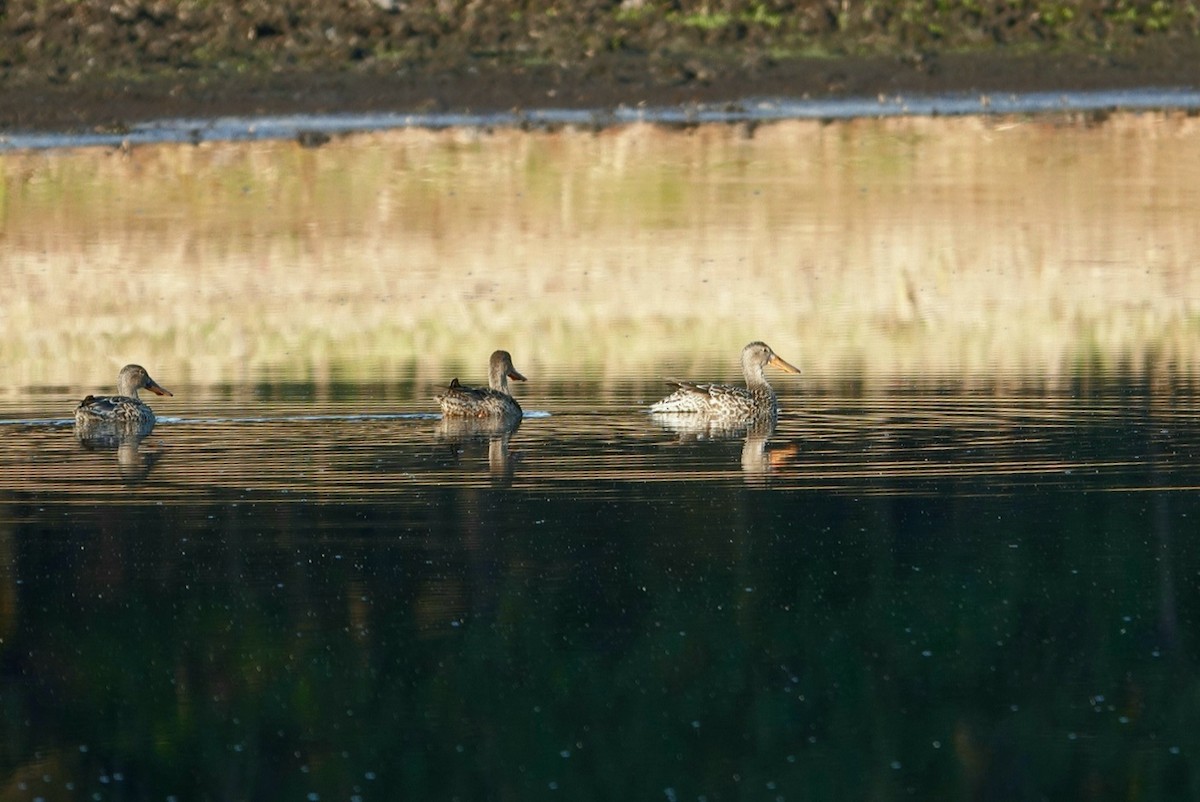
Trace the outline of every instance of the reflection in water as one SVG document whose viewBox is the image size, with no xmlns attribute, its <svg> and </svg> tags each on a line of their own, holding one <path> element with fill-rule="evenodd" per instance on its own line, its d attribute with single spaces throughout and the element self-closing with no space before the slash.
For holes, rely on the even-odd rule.
<svg viewBox="0 0 1200 802">
<path fill-rule="evenodd" d="M 769 449 L 768 444 L 776 431 L 777 419 L 773 417 L 748 421 L 740 421 L 719 415 L 667 413 L 651 412 L 650 419 L 659 426 L 678 435 L 680 443 L 707 440 L 729 440 L 744 439 L 740 460 L 742 470 L 747 479 L 764 477 L 776 467 L 782 465 L 799 451 L 798 446 L 791 444 Z"/>
<path fill-rule="evenodd" d="M 1009 397 L 950 391 L 804 397 L 769 427 L 676 426 L 644 412 L 649 377 L 608 401 L 599 383 L 566 385 L 538 402 L 556 414 L 525 419 L 518 429 L 402 416 L 427 404 L 426 387 L 381 403 L 379 387 L 338 386 L 316 411 L 310 387 L 255 389 L 282 402 L 221 401 L 190 391 L 213 416 L 204 422 L 161 422 L 152 437 L 116 457 L 171 451 L 135 483 L 114 480 L 111 451 L 80 449 L 67 425 L 29 424 L 39 399 L 0 402 L 6 446 L 0 458 L 0 794 L 15 799 L 44 798 L 513 798 L 741 798 L 761 789 L 770 797 L 803 798 L 819 786 L 847 797 L 1008 798 L 1018 781 L 1030 796 L 1086 796 L 1092 789 L 1140 783 L 1186 791 L 1196 766 L 1194 681 L 1200 662 L 1188 622 L 1200 614 L 1200 554 L 1184 536 L 1200 513 L 1200 410 L 1191 394 L 1153 395 L 1134 382 L 1072 395 Z M 389 417 L 360 414 L 372 404 L 403 412 Z M 508 444 L 520 436 L 519 468 Z M 265 414 L 249 423 L 242 404 Z"/>
<path fill-rule="evenodd" d="M 164 454 L 159 447 L 143 449 L 141 444 L 147 435 L 138 434 L 118 435 L 111 433 L 84 436 L 77 431 L 77 439 L 83 450 L 93 452 L 115 452 L 120 477 L 126 484 L 137 484 L 145 481 Z"/>
<path fill-rule="evenodd" d="M 4 156 L 0 350 L 9 388 L 0 403 L 0 798 L 421 799 L 650 798 L 1081 798 L 1126 788 L 1189 799 L 1198 774 L 1195 618 L 1200 615 L 1200 554 L 1187 536 L 1200 514 L 1200 410 L 1196 385 L 1200 178 L 1195 118 L 1148 113 L 1085 126 L 1067 121 L 906 120 L 765 125 L 747 133 L 714 127 L 537 133 L 415 132 L 338 140 L 315 152 L 283 143 Z M 645 415 L 661 374 L 729 378 L 728 350 L 765 330 L 780 342 L 818 343 L 775 426 L 679 432 Z M 107 382 L 94 331 L 109 354 L 134 356 L 191 386 L 149 439 L 81 449 L 63 419 L 79 383 Z M 504 341 L 546 378 L 521 395 L 550 413 L 508 429 L 431 422 L 431 386 Z M 172 309 L 169 333 L 152 310 Z"/>
<path fill-rule="evenodd" d="M 476 445 L 486 442 L 488 470 L 494 483 L 506 485 L 511 484 L 515 461 L 509 450 L 510 439 L 521 426 L 520 417 L 467 418 L 448 416 L 439 420 L 436 428 L 439 439 L 456 447 L 456 457 L 459 452 L 466 453 Z"/>
<path fill-rule="evenodd" d="M 668 383 L 677 388 L 673 393 L 649 407 L 651 418 L 660 426 L 679 434 L 681 439 L 726 439 L 745 438 L 740 461 L 746 478 L 761 478 L 786 455 L 782 450 L 772 453 L 767 450 L 767 443 L 775 432 L 779 411 L 777 395 L 765 376 L 765 368 L 770 366 L 792 374 L 800 374 L 800 370 L 780 357 L 765 343 L 756 340 L 743 347 L 740 359 L 745 387 L 711 383 L 698 383 L 672 380 Z"/>
<path fill-rule="evenodd" d="M 681 131 L 645 125 L 606 130 L 401 132 L 341 138 L 315 151 L 287 142 L 134 148 L 127 152 L 6 153 L 0 158 L 6 271 L 0 271 L 0 297 L 22 299 L 0 315 L 0 342 L 11 385 L 67 385 L 80 394 L 111 379 L 96 350 L 100 330 L 105 353 L 134 357 L 175 381 L 250 383 L 261 380 L 376 381 L 415 373 L 431 386 L 505 342 L 526 370 L 563 379 L 656 373 L 694 377 L 727 370 L 729 349 L 767 332 L 773 344 L 814 343 L 804 357 L 805 385 L 834 387 L 849 368 L 871 387 L 898 377 L 966 376 L 987 387 L 1033 373 L 1058 390 L 1080 365 L 1168 372 L 1172 366 L 1200 366 L 1192 299 L 1200 295 L 1199 160 L 1193 158 L 1200 117 L 1150 112 L 1096 120 L 974 118 L 784 122 L 754 127 L 698 126 Z M 172 309 L 169 333 L 153 310 Z"/>
</svg>

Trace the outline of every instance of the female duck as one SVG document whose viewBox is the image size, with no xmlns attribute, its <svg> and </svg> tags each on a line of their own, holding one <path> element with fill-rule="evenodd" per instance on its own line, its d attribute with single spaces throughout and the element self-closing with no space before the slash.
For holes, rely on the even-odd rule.
<svg viewBox="0 0 1200 802">
<path fill-rule="evenodd" d="M 674 393 L 649 407 L 652 413 L 687 413 L 700 414 L 722 419 L 751 420 L 776 417 L 778 412 L 777 396 L 764 375 L 764 367 L 771 365 L 789 373 L 798 375 L 801 371 L 778 356 L 763 342 L 756 341 L 746 345 L 741 354 L 741 363 L 747 386 L 743 388 L 728 385 L 671 381 L 667 382 L 678 388 Z"/>
<path fill-rule="evenodd" d="M 147 389 L 159 395 L 174 395 L 156 383 L 142 366 L 131 364 L 121 370 L 118 379 L 118 396 L 87 396 L 76 408 L 74 414 L 76 432 L 85 436 L 93 434 L 118 433 L 148 434 L 155 425 L 155 415 L 149 406 L 138 398 L 138 389 Z"/>
<path fill-rule="evenodd" d="M 489 377 L 489 386 L 485 388 L 461 385 L 457 378 L 453 379 L 445 393 L 435 396 L 442 410 L 443 415 L 464 418 L 490 418 L 519 419 L 522 414 L 521 407 L 509 392 L 508 383 L 509 378 L 519 381 L 526 381 L 525 377 L 518 372 L 513 365 L 511 356 L 507 351 L 497 350 L 490 356 Z"/>
</svg>

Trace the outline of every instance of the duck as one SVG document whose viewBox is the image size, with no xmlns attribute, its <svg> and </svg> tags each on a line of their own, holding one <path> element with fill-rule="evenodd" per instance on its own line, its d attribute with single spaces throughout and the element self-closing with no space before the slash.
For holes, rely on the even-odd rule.
<svg viewBox="0 0 1200 802">
<path fill-rule="evenodd" d="M 118 377 L 118 395 L 108 396 L 86 396 L 74 410 L 75 429 L 80 435 L 123 433 L 146 435 L 153 429 L 156 419 L 152 409 L 138 397 L 139 389 L 147 389 L 161 396 L 174 396 L 171 392 L 162 387 L 150 377 L 146 369 L 139 365 L 129 364 L 122 368 Z"/>
<path fill-rule="evenodd" d="M 801 374 L 800 369 L 781 358 L 765 342 L 755 341 L 746 345 L 741 352 L 741 364 L 747 387 L 710 383 L 696 383 L 669 379 L 667 383 L 677 388 L 674 392 L 649 407 L 650 412 L 658 414 L 694 414 L 708 416 L 715 419 L 748 421 L 775 418 L 778 414 L 778 397 L 763 373 L 768 364 L 790 374 Z"/>
<path fill-rule="evenodd" d="M 509 392 L 508 380 L 526 381 L 525 377 L 514 368 L 510 352 L 498 349 L 491 356 L 489 362 L 489 387 L 475 387 L 464 385 L 455 377 L 444 392 L 435 396 L 445 417 L 519 420 L 522 415 L 521 407 Z"/>
</svg>

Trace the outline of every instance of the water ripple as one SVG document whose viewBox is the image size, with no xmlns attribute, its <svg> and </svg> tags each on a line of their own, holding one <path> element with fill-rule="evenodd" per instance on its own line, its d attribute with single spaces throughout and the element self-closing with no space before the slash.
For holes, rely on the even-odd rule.
<svg viewBox="0 0 1200 802">
<path fill-rule="evenodd" d="M 273 403 L 264 415 L 246 415 L 244 406 L 215 404 L 212 416 L 168 415 L 148 438 L 116 448 L 77 443 L 64 420 L 10 414 L 5 449 L 0 456 L 0 490 L 49 495 L 69 503 L 102 503 L 137 496 L 174 503 L 220 495 L 291 500 L 318 498 L 355 503 L 420 503 L 425 494 L 450 488 L 501 487 L 513 492 L 577 498 L 638 497 L 653 499 L 741 486 L 781 492 L 849 494 L 855 496 L 1002 496 L 1031 490 L 1114 491 L 1193 488 L 1200 484 L 1200 429 L 1192 399 L 955 396 L 942 394 L 856 398 L 816 397 L 789 400 L 775 429 L 677 426 L 655 419 L 634 398 L 596 402 L 592 390 L 556 400 L 555 412 L 532 411 L 515 427 L 456 426 L 427 411 L 353 412 L 353 401 L 314 413 L 306 402 Z"/>
</svg>

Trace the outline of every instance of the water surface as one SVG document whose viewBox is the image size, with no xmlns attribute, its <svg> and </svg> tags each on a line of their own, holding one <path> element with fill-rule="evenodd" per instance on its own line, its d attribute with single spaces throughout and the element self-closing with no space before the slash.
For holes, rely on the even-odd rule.
<svg viewBox="0 0 1200 802">
<path fill-rule="evenodd" d="M 380 112 L 364 114 L 282 115 L 204 119 L 164 119 L 130 125 L 126 130 L 82 133 L 15 131 L 0 133 L 0 151 L 84 147 L 126 147 L 150 144 L 295 139 L 308 146 L 323 146 L 331 136 L 402 129 L 496 128 L 545 129 L 573 126 L 595 129 L 639 123 L 667 125 L 736 124 L 756 125 L 784 120 L 850 120 L 873 117 L 1044 114 L 1095 114 L 1102 117 L 1114 112 L 1180 110 L 1200 109 L 1200 92 L 1185 88 L 1144 87 L 1139 89 L 1062 92 L 917 94 L 837 98 L 749 98 L 734 102 L 669 107 L 619 106 L 609 109 L 523 109 L 485 113 L 439 113 Z"/>
<path fill-rule="evenodd" d="M 6 798 L 547 798 L 932 796 L 966 798 L 1010 788 L 1029 795 L 1150 784 L 1155 799 L 1190 796 L 1196 749 L 1192 687 L 1199 656 L 1188 630 L 1196 611 L 1200 555 L 1189 543 L 1200 506 L 1200 429 L 1193 395 L 1164 397 L 1118 381 L 1055 396 L 893 388 L 881 395 L 788 394 L 775 431 L 694 431 L 643 411 L 659 384 L 636 378 L 607 392 L 591 383 L 543 395 L 513 433 L 456 430 L 404 386 L 288 386 L 176 391 L 181 402 L 135 450 L 85 449 L 59 421 L 33 421 L 31 398 L 5 404 L 0 472 L 0 603 L 3 614 Z"/>
<path fill-rule="evenodd" d="M 747 129 L 708 125 L 681 132 L 640 125 L 594 132 L 416 131 L 349 137 L 313 151 L 287 141 L 1 155 L 6 272 L 1 273 L 0 357 L 11 369 L 8 386 L 66 386 L 79 395 L 110 385 L 122 363 L 138 361 L 164 382 L 381 381 L 412 374 L 429 383 L 477 371 L 497 346 L 512 351 L 519 367 L 556 380 L 642 375 L 658 369 L 687 376 L 726 371 L 743 344 L 761 338 L 803 369 L 808 383 L 831 387 L 848 370 L 868 383 L 932 374 L 962 376 L 986 386 L 1005 376 L 1040 376 L 1063 386 L 1078 368 L 1200 371 L 1197 331 L 1200 266 L 1198 119 L 1181 114 L 1118 115 L 1099 125 L 1073 119 L 911 119 L 787 122 Z"/>
<path fill-rule="evenodd" d="M 1084 118 L 903 119 L 666 129 L 640 125 L 594 131 L 414 131 L 341 138 L 313 151 L 288 141 L 0 154 L 0 365 L 0 800 L 67 799 L 1192 799 L 1198 795 L 1197 616 L 1200 556 L 1191 538 L 1199 512 L 1200 161 L 1195 117 L 1167 113 Z M 784 408 L 774 429 L 700 428 L 646 413 L 670 377 L 734 381 L 740 347 L 761 338 L 804 374 L 774 377 Z M 161 422 L 149 437 L 114 449 L 77 443 L 69 422 L 78 398 L 110 389 L 122 363 L 140 362 L 175 396 L 151 400 Z M 513 432 L 447 425 L 431 398 L 452 377 L 479 382 L 492 349 L 507 348 L 528 381 L 516 389 L 527 415 Z"/>
</svg>

